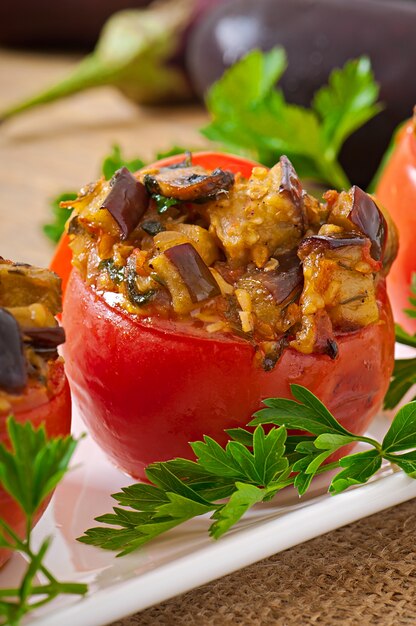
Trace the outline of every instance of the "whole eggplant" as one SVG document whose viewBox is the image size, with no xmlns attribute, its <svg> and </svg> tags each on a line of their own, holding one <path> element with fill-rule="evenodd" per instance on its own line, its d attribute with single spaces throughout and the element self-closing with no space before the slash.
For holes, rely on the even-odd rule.
<svg viewBox="0 0 416 626">
<path fill-rule="evenodd" d="M 416 101 L 416 81 L 414 77 L 416 57 L 416 2 L 411 0 L 231 0 L 214 9 L 194 29 L 188 43 L 186 61 L 192 86 L 199 96 L 203 97 L 210 85 L 222 75 L 225 69 L 254 48 L 268 50 L 275 46 L 282 46 L 288 55 L 288 67 L 281 81 L 281 85 L 288 101 L 306 106 L 310 105 L 315 91 L 327 81 L 330 71 L 335 67 L 341 67 L 347 60 L 364 54 L 369 56 L 380 88 L 380 97 L 385 110 L 348 139 L 341 154 L 341 161 L 351 180 L 362 186 L 367 185 L 375 171 L 397 125 L 409 116 Z"/>
</svg>

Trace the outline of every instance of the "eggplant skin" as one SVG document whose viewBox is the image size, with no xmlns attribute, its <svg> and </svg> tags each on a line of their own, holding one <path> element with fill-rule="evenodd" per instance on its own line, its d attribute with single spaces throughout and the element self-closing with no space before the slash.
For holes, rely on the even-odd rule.
<svg viewBox="0 0 416 626">
<path fill-rule="evenodd" d="M 28 47 L 45 47 L 81 49 L 87 50 L 93 48 L 97 40 L 102 27 L 108 18 L 117 11 L 134 8 L 146 8 L 152 0 L 4 0 L 0 5 L 0 43 L 5 45 Z"/>
<path fill-rule="evenodd" d="M 189 40 L 187 52 L 187 69 L 196 93 L 202 97 L 213 82 L 219 78 L 225 69 L 255 47 L 267 51 L 275 46 L 282 46 L 288 54 L 288 66 L 281 81 L 281 85 L 289 102 L 310 106 L 315 91 L 327 81 L 329 74 L 334 67 L 341 67 L 347 60 L 364 55 L 370 56 L 376 79 L 380 85 L 380 98 L 385 110 L 348 139 L 341 153 L 341 161 L 353 183 L 366 187 L 375 171 L 395 129 L 400 122 L 409 117 L 416 102 L 416 81 L 414 77 L 414 64 L 416 57 L 416 2 L 412 0 L 258 0 L 231 0 L 214 9 L 194 30 Z"/>
</svg>

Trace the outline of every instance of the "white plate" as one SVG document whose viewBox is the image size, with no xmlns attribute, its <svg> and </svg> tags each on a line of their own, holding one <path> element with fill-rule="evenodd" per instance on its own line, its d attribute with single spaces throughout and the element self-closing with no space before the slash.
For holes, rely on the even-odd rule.
<svg viewBox="0 0 416 626">
<path fill-rule="evenodd" d="M 333 497 L 326 495 L 323 477 L 313 484 L 313 491 L 300 501 L 292 487 L 286 490 L 270 504 L 257 506 L 227 535 L 216 542 L 208 537 L 209 517 L 199 517 L 168 533 L 135 553 L 116 560 L 113 553 L 79 543 L 74 539 L 94 524 L 93 517 L 110 511 L 114 502 L 109 496 L 131 481 L 108 462 L 99 448 L 88 437 L 80 443 L 75 458 L 77 467 L 68 474 L 59 486 L 50 506 L 35 531 L 35 545 L 47 535 L 53 535 L 53 542 L 46 559 L 47 565 L 58 579 L 88 583 L 91 591 L 83 600 L 72 596 L 57 599 L 31 615 L 27 622 L 36 626 L 101 626 L 196 587 L 295 545 L 392 506 L 416 497 L 416 482 L 400 472 L 382 471 L 373 482 Z M 17 584 L 24 563 L 21 557 L 15 556 L 0 573 L 0 588 Z M 378 417 L 369 431 L 378 438 L 388 427 L 388 417 Z M 82 427 L 75 418 L 75 431 L 81 433 Z"/>
</svg>

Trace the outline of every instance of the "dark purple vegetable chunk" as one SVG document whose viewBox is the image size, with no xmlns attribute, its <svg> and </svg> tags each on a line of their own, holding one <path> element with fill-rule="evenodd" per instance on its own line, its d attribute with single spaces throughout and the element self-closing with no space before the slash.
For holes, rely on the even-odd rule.
<svg viewBox="0 0 416 626">
<path fill-rule="evenodd" d="M 167 249 L 164 254 L 175 267 L 178 271 L 188 290 L 192 301 L 196 303 L 221 294 L 217 283 L 211 273 L 208 267 L 199 254 L 192 245 L 188 243 L 184 243 Z"/>
<path fill-rule="evenodd" d="M 303 274 L 299 258 L 293 255 L 287 255 L 279 260 L 279 265 L 277 269 L 269 272 L 262 272 L 259 276 L 261 282 L 270 292 L 277 304 L 281 304 L 287 300 L 294 292 L 296 293 L 301 291 L 303 284 Z"/>
<path fill-rule="evenodd" d="M 59 326 L 54 326 L 50 327 L 23 327 L 22 330 L 25 342 L 29 343 L 33 346 L 35 350 L 53 350 L 65 342 L 65 332 L 63 328 Z"/>
<path fill-rule="evenodd" d="M 120 228 L 122 234 L 120 239 L 125 240 L 138 224 L 149 205 L 150 197 L 144 185 L 135 178 L 126 167 L 122 167 L 115 174 L 111 180 L 111 191 L 105 199 L 101 208 L 107 209 L 115 220 Z"/>
<path fill-rule="evenodd" d="M 338 237 L 334 235 L 333 236 L 321 235 L 313 235 L 304 239 L 298 247 L 298 256 L 302 259 L 309 254 L 314 251 L 336 250 L 344 247 L 357 246 L 365 246 L 368 241 L 367 237 L 361 237 L 355 233 L 345 233 Z"/>
<path fill-rule="evenodd" d="M 21 332 L 18 324 L 14 317 L 4 308 L 0 308 L 0 388 L 11 394 L 17 394 L 23 391 L 27 383 L 27 376 L 26 363 L 23 352 L 23 344 Z"/>
<path fill-rule="evenodd" d="M 383 215 L 372 198 L 358 186 L 353 186 L 353 199 L 352 208 L 348 217 L 353 224 L 364 234 L 371 240 L 371 247 L 370 252 L 372 257 L 377 261 L 382 260 L 387 238 L 387 224 Z"/>
</svg>

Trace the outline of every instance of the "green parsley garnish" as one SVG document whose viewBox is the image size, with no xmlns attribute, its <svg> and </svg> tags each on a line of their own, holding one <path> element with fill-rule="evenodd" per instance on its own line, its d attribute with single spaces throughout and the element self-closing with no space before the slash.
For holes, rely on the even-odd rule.
<svg viewBox="0 0 416 626">
<path fill-rule="evenodd" d="M 159 194 L 155 194 L 151 196 L 155 200 L 157 208 L 157 213 L 161 214 L 165 213 L 171 206 L 174 206 L 178 204 L 178 200 L 174 198 L 169 198 Z"/>
<path fill-rule="evenodd" d="M 349 61 L 340 69 L 333 70 L 329 78 L 328 85 L 321 87 L 315 94 L 310 109 L 286 102 L 283 92 L 274 87 L 286 68 L 286 54 L 282 48 L 275 48 L 266 53 L 254 50 L 225 72 L 223 76 L 209 90 L 206 102 L 212 121 L 202 131 L 205 136 L 231 151 L 246 155 L 268 166 L 274 165 L 284 153 L 289 157 L 301 179 L 310 179 L 338 189 L 349 188 L 350 183 L 338 160 L 342 145 L 349 136 L 377 114 L 382 108 L 377 101 L 379 89 L 374 79 L 369 58 L 365 57 Z"/>
<path fill-rule="evenodd" d="M 32 548 L 32 525 L 35 515 L 42 503 L 55 488 L 66 472 L 77 443 L 71 436 L 48 439 L 43 426 L 36 430 L 30 423 L 20 424 L 11 416 L 6 423 L 11 445 L 11 451 L 4 443 L 0 443 L 0 485 L 5 489 L 21 508 L 26 518 L 26 535 L 21 539 L 4 520 L 0 518 L 0 547 L 23 554 L 28 562 L 26 571 L 18 588 L 0 589 L 0 625 L 17 626 L 24 615 L 49 602 L 61 594 L 85 595 L 88 590 L 87 585 L 76 583 L 58 581 L 44 564 L 44 558 L 51 542 L 50 538 L 45 538 L 38 551 Z M 34 583 L 38 578 L 45 579 L 43 584 Z"/>
<path fill-rule="evenodd" d="M 301 496 L 305 493 L 315 475 L 335 469 L 342 470 L 332 478 L 329 488 L 331 494 L 339 493 L 351 486 L 367 482 L 380 468 L 383 460 L 396 464 L 412 477 L 416 477 L 416 402 L 410 403 L 400 409 L 382 443 L 368 437 L 355 435 L 344 429 L 315 395 L 302 386 L 292 384 L 291 388 L 294 399 L 270 399 L 264 401 L 265 408 L 256 413 L 249 425 L 255 427 L 254 432 L 240 428 L 227 431 L 230 440 L 224 448 L 210 437 L 204 435 L 204 440 L 190 444 L 197 460 L 176 459 L 147 466 L 146 475 L 151 484 L 134 484 L 113 495 L 117 503 L 112 512 L 95 519 L 103 525 L 87 530 L 79 541 L 118 552 L 120 556 L 130 553 L 165 532 L 196 516 L 209 513 L 213 521 L 208 532 L 216 540 L 226 532 L 256 503 L 269 500 L 283 488 L 293 484 Z M 362 441 L 370 446 L 369 450 L 347 456 L 338 461 L 323 465 L 325 460 L 345 445 Z M 288 429 L 307 430 L 311 435 L 289 435 Z M 266 433 L 264 426 L 273 425 Z"/>
</svg>

